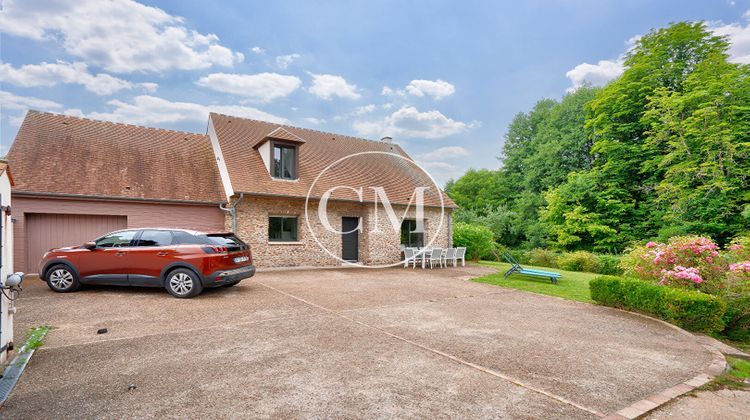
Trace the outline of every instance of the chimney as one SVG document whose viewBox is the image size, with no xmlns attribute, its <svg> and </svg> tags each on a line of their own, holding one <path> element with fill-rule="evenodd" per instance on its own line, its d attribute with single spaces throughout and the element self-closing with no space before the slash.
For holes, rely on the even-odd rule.
<svg viewBox="0 0 750 420">
<path fill-rule="evenodd" d="M 388 136 L 384 136 L 386 137 L 382 137 L 380 141 L 386 143 L 392 143 L 392 138 Z"/>
</svg>

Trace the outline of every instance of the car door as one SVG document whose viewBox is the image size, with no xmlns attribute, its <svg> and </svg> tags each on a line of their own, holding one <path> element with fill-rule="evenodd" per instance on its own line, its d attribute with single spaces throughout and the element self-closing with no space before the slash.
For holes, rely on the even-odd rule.
<svg viewBox="0 0 750 420">
<path fill-rule="evenodd" d="M 154 229 L 143 229 L 140 234 L 136 246 L 131 249 L 127 258 L 129 264 L 128 277 L 130 284 L 136 286 L 148 286 L 161 287 L 162 283 L 160 278 L 162 269 L 172 261 L 176 247 L 172 243 L 172 232 L 168 230 Z"/>
<path fill-rule="evenodd" d="M 108 234 L 94 241 L 96 246 L 78 256 L 78 268 L 81 282 L 95 284 L 128 285 L 127 270 L 127 256 L 131 249 L 136 237 L 138 230 L 124 230 Z"/>
</svg>

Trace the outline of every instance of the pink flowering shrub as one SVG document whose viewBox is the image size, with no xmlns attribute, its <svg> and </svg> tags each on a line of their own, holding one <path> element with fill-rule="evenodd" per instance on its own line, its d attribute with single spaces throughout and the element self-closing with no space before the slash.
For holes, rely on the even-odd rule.
<svg viewBox="0 0 750 420">
<path fill-rule="evenodd" d="M 737 262 L 746 261 L 750 260 L 750 236 L 739 236 L 734 239 L 727 247 L 725 254 L 730 262 Z"/>
<path fill-rule="evenodd" d="M 621 265 L 626 274 L 640 279 L 680 288 L 696 288 L 705 292 L 717 294 L 721 291 L 727 270 L 726 260 L 720 254 L 719 247 L 711 239 L 698 236 L 681 236 L 672 238 L 666 243 L 649 242 L 645 245 L 634 247 L 622 260 Z"/>
<path fill-rule="evenodd" d="M 673 270 L 663 270 L 659 284 L 666 285 L 675 285 L 688 286 L 700 284 L 703 280 L 697 268 L 688 268 L 681 266 L 675 266 Z"/>
</svg>

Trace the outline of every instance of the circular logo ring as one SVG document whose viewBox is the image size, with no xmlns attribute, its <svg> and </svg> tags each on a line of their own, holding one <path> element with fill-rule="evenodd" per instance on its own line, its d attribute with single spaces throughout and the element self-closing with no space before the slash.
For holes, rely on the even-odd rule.
<svg viewBox="0 0 750 420">
<path fill-rule="evenodd" d="M 420 165 L 411 159 L 396 153 L 379 151 L 366 151 L 345 156 L 337 160 L 330 164 L 321 171 L 310 186 L 307 193 L 305 201 L 305 220 L 308 230 L 320 248 L 334 258 L 346 265 L 369 268 L 384 268 L 393 267 L 404 264 L 406 260 L 402 259 L 396 263 L 386 264 L 366 265 L 359 261 L 355 262 L 348 261 L 337 255 L 329 250 L 321 243 L 311 225 L 309 219 L 309 213 L 308 211 L 311 193 L 321 176 L 334 166 L 347 159 L 362 155 L 379 154 L 391 156 L 399 158 L 414 165 L 426 174 L 438 192 L 440 200 L 440 220 L 434 235 L 424 248 L 430 247 L 437 237 L 442 228 L 445 212 L 445 203 L 439 186 L 432 176 Z M 371 204 L 375 205 L 375 201 Z"/>
</svg>

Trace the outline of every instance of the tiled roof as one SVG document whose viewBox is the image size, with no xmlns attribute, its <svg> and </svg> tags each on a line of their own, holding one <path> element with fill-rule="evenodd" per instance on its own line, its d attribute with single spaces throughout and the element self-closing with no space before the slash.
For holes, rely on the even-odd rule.
<svg viewBox="0 0 750 420">
<path fill-rule="evenodd" d="M 454 203 L 432 183 L 428 175 L 415 165 L 403 149 L 396 144 L 353 137 L 219 114 L 211 113 L 210 118 L 214 126 L 234 190 L 239 193 L 287 196 L 305 198 L 312 187 L 310 197 L 318 199 L 328 189 L 335 186 L 363 187 L 363 201 L 374 202 L 375 194 L 370 187 L 383 187 L 392 204 L 408 204 L 416 187 L 425 187 L 425 205 L 439 206 L 441 195 L 446 206 L 455 207 Z M 298 179 L 293 181 L 273 179 L 267 170 L 258 150 L 254 146 L 262 143 L 275 129 L 277 133 L 284 131 L 304 140 L 299 149 Z M 331 195 L 331 199 L 348 200 L 358 200 L 357 194 L 347 189 L 338 189 Z M 325 169 L 325 175 L 318 177 Z"/>
<path fill-rule="evenodd" d="M 8 160 L 12 168 L 15 182 L 14 191 L 99 197 L 220 203 L 226 201 L 209 138 L 205 135 L 92 120 L 56 114 L 28 111 L 8 155 Z"/>
</svg>

